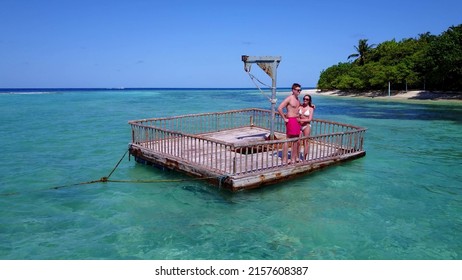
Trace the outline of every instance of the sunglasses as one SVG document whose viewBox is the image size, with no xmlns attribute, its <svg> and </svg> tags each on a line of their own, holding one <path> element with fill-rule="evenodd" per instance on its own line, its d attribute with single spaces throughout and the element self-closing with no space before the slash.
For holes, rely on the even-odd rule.
<svg viewBox="0 0 462 280">
<path fill-rule="evenodd" d="M 306 101 L 310 101 L 310 99 L 305 99 L 305 98 L 302 100 Z"/>
<path fill-rule="evenodd" d="M 299 92 L 303 91 L 300 89 L 295 89 L 295 91 Z"/>
</svg>

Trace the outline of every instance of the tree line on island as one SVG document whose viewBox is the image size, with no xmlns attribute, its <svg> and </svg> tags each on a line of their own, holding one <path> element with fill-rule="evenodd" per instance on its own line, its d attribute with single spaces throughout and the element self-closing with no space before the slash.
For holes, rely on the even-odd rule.
<svg viewBox="0 0 462 280">
<path fill-rule="evenodd" d="M 406 90 L 410 89 L 438 91 L 462 91 L 462 25 L 452 26 L 439 35 L 433 35 L 429 33 L 419 34 L 417 38 L 409 38 L 398 41 L 394 39 L 376 45 L 368 43 L 368 39 L 360 39 L 357 46 L 355 46 L 356 52 L 347 57 L 348 62 L 341 62 L 322 71 L 316 88 L 323 90 L 363 91 L 387 89 L 390 85 L 393 90 Z"/>
</svg>

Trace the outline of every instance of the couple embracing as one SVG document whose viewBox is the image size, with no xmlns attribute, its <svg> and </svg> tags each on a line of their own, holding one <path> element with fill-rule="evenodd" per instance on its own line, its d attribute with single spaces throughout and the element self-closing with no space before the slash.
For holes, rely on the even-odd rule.
<svg viewBox="0 0 462 280">
<path fill-rule="evenodd" d="M 310 123 L 313 117 L 315 107 L 311 102 L 311 96 L 308 94 L 304 95 L 302 104 L 298 98 L 302 90 L 300 84 L 294 83 L 292 86 L 292 94 L 285 98 L 283 102 L 279 105 L 278 110 L 279 113 L 286 123 L 286 134 L 287 138 L 297 138 L 301 136 L 310 136 L 311 127 Z M 292 143 L 291 159 L 288 161 L 288 144 L 284 142 L 282 160 L 283 164 L 294 162 L 298 162 L 301 158 L 293 155 L 299 155 L 300 145 L 300 141 L 296 141 Z M 305 141 L 303 159 L 308 159 L 308 141 Z M 284 114 L 283 109 L 286 108 L 287 114 Z"/>
</svg>

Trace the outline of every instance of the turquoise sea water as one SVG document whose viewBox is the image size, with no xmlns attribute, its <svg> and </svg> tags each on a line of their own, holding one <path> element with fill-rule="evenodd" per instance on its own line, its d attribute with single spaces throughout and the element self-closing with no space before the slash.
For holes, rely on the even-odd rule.
<svg viewBox="0 0 462 280">
<path fill-rule="evenodd" d="M 398 102 L 369 99 L 312 96 L 317 107 L 315 117 L 367 127 L 365 145 L 366 157 L 322 170 L 300 178 L 257 190 L 231 193 L 179 174 L 141 165 L 125 157 L 110 178 L 116 180 L 165 180 L 158 183 L 103 183 L 69 186 L 73 184 L 98 179 L 109 174 L 124 154 L 131 136 L 127 120 L 255 107 L 269 108 L 268 100 L 255 90 L 152 89 L 148 90 L 82 90 L 0 91 L 0 143 L 2 148 L 0 166 L 0 259 L 321 259 L 462 259 L 462 105 Z"/>
</svg>

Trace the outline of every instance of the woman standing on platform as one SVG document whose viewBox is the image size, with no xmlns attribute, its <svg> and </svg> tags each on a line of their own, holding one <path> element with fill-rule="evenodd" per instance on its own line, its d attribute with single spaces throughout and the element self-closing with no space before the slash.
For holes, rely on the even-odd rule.
<svg viewBox="0 0 462 280">
<path fill-rule="evenodd" d="M 303 101 L 300 107 L 299 112 L 299 122 L 301 126 L 301 135 L 302 137 L 309 136 L 311 131 L 311 120 L 312 122 L 315 107 L 316 106 L 312 104 L 311 97 L 308 93 L 303 97 Z M 310 159 L 309 158 L 309 140 L 303 140 L 304 150 L 303 158 L 306 160 Z"/>
</svg>

